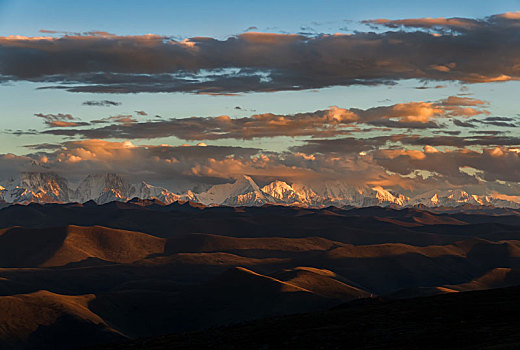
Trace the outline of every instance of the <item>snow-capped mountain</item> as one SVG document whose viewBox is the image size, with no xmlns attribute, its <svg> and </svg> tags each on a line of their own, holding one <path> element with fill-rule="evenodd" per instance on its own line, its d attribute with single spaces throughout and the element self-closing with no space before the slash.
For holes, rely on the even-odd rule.
<svg viewBox="0 0 520 350">
<path fill-rule="evenodd" d="M 61 202 L 66 202 L 70 201 L 70 191 L 67 180 L 53 173 L 36 173 L 30 172 L 28 173 L 22 173 L 18 176 L 7 180 L 4 186 L 1 186 L 0 193 L 0 199 L 10 203 L 19 203 L 36 202 L 40 203 Z"/>
<path fill-rule="evenodd" d="M 332 205 L 337 206 L 344 206 L 348 205 L 352 206 L 361 207 L 379 205 L 385 206 L 390 205 L 395 205 L 402 206 L 406 205 L 409 198 L 401 194 L 393 194 L 380 186 L 350 186 L 344 183 L 335 181 L 337 182 L 323 182 L 310 187 L 303 185 L 293 185 L 293 187 L 304 189 L 307 197 L 313 205 L 324 206 Z"/>
<path fill-rule="evenodd" d="M 420 206 L 433 207 L 455 207 L 463 205 L 520 208 L 518 201 L 513 197 L 495 193 L 487 195 L 475 195 L 463 190 L 433 190 L 410 197 L 387 190 L 380 186 L 353 186 L 338 181 L 313 184 L 294 183 L 290 184 L 283 181 L 274 181 L 260 188 L 251 177 L 244 175 L 237 178 L 231 183 L 215 185 L 205 192 L 197 193 L 189 191 L 183 194 L 176 194 L 162 187 L 154 186 L 144 182 L 133 184 L 126 181 L 122 176 L 115 174 L 94 174 L 86 176 L 75 189 L 72 189 L 67 180 L 53 173 L 23 173 L 18 176 L 4 181 L 0 187 L 0 202 L 16 203 L 85 202 L 92 200 L 99 204 L 115 201 L 128 201 L 134 198 L 146 200 L 157 200 L 167 205 L 180 200 L 198 202 L 206 205 L 257 206 L 268 204 L 291 205 L 309 207 L 324 207 L 332 205 L 340 207 L 347 206 L 363 207 L 370 206 L 383 206 L 406 207 Z"/>
<path fill-rule="evenodd" d="M 232 183 L 214 186 L 206 192 L 194 195 L 193 199 L 207 205 L 214 204 L 237 206 L 245 206 L 262 205 L 266 203 L 312 207 L 324 207 L 332 205 L 340 207 L 345 206 L 365 207 L 370 206 L 380 206 L 411 207 L 419 205 L 430 207 L 455 207 L 463 205 L 507 207 L 520 208 L 520 204 L 516 202 L 489 195 L 484 196 L 471 194 L 462 190 L 432 191 L 420 194 L 411 198 L 402 194 L 389 191 L 380 186 L 353 186 L 340 182 L 324 182 L 312 185 L 296 183 L 291 185 L 285 182 L 277 180 L 266 185 L 260 189 L 251 177 L 243 176 Z"/>
<path fill-rule="evenodd" d="M 206 205 L 215 204 L 219 205 L 240 206 L 262 205 L 268 203 L 274 203 L 277 201 L 266 193 L 261 190 L 251 177 L 244 175 L 238 178 L 237 178 L 235 182 L 227 184 L 213 185 L 208 191 L 201 193 L 195 195 L 196 200 L 201 203 Z"/>
<path fill-rule="evenodd" d="M 503 207 L 520 208 L 520 204 L 513 201 L 503 199 L 496 197 L 496 194 L 484 195 L 480 195 L 470 194 L 463 190 L 453 190 L 439 191 L 433 190 L 414 197 L 409 201 L 409 205 L 413 206 L 416 205 L 423 205 L 429 207 L 454 207 L 468 204 L 478 206 L 490 206 Z"/>
<path fill-rule="evenodd" d="M 73 199 L 78 202 L 85 202 L 92 199 L 98 203 L 105 203 L 116 200 L 128 200 L 129 185 L 122 179 L 122 177 L 115 174 L 99 174 L 97 175 L 89 175 L 82 181 L 74 192 Z"/>
<path fill-rule="evenodd" d="M 183 195 L 179 195 L 169 191 L 165 188 L 151 185 L 144 182 L 140 182 L 142 183 L 131 185 L 128 194 L 129 199 L 130 198 L 153 199 L 157 199 L 162 202 L 168 204 L 181 200 L 192 200 L 194 196 L 190 193 Z"/>
<path fill-rule="evenodd" d="M 312 206 L 326 206 L 331 205 L 342 206 L 347 205 L 360 206 L 383 205 L 397 205 L 402 206 L 406 204 L 408 198 L 402 195 L 394 195 L 381 187 L 351 187 L 345 184 L 337 182 L 331 183 L 321 183 L 313 187 L 303 184 L 296 184 L 290 185 L 282 181 L 275 181 L 265 186 L 260 189 L 250 176 L 242 176 L 233 183 L 214 186 L 204 193 L 196 194 L 196 199 L 205 205 L 218 204 L 234 206 L 241 206 L 260 205 L 268 203 L 289 205 Z"/>
<path fill-rule="evenodd" d="M 150 185 L 143 182 L 138 184 L 130 184 L 125 181 L 124 178 L 116 174 L 111 174 L 89 175 L 81 181 L 76 189 L 71 189 L 67 180 L 53 173 L 22 173 L 17 177 L 7 180 L 5 186 L 0 186 L 0 199 L 10 203 L 24 203 L 35 202 L 39 203 L 62 202 L 86 202 L 93 199 L 97 204 L 102 204 L 114 201 L 127 201 L 135 197 L 146 199 L 157 199 L 164 203 L 168 204 L 183 199 L 190 199 L 186 196 L 180 196 L 160 187 Z"/>
<path fill-rule="evenodd" d="M 263 187 L 261 191 L 266 194 L 273 198 L 276 202 L 295 205 L 312 205 L 313 201 L 316 197 L 316 194 L 311 189 L 307 189 L 302 186 L 298 188 L 289 185 L 285 182 L 277 180 Z"/>
<path fill-rule="evenodd" d="M 74 191 L 73 200 L 79 202 L 85 202 L 89 200 L 94 200 L 97 204 L 102 204 L 114 201 L 127 201 L 135 197 L 143 199 L 157 199 L 165 204 L 169 204 L 184 198 L 161 187 L 153 186 L 143 182 L 136 184 L 127 183 L 124 178 L 116 174 L 107 173 L 98 175 L 89 175 L 79 184 L 78 188 Z"/>
</svg>

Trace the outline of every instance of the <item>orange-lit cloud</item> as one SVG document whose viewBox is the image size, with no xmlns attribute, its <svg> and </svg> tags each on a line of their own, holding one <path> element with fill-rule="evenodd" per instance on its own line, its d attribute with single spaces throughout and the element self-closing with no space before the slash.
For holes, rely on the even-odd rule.
<svg viewBox="0 0 520 350">
<path fill-rule="evenodd" d="M 92 139 L 81 141 L 70 141 L 48 151 L 40 151 L 24 157 L 9 155 L 0 155 L 0 166 L 9 173 L 25 170 L 54 171 L 66 177 L 80 178 L 89 173 L 116 172 L 136 180 L 144 180 L 165 185 L 177 190 L 186 189 L 198 184 L 222 183 L 244 174 L 267 180 L 277 179 L 292 182 L 312 184 L 335 181 L 357 186 L 378 186 L 413 193 L 435 188 L 450 188 L 473 186 L 495 190 L 500 187 L 500 192 L 509 195 L 520 195 L 520 153 L 517 148 L 505 147 L 486 148 L 480 151 L 464 148 L 445 150 L 429 145 L 424 146 L 422 150 L 416 149 L 379 147 L 360 152 L 313 152 L 309 150 L 278 152 L 270 152 L 252 148 L 199 145 L 169 146 L 137 145 L 129 141 L 113 142 Z"/>
<path fill-rule="evenodd" d="M 518 60 L 520 43 L 520 19 L 517 11 L 481 19 L 461 18 L 427 18 L 392 20 L 378 19 L 365 22 L 388 31 L 357 32 L 347 35 L 302 35 L 247 32 L 221 40 L 205 37 L 195 37 L 179 40 L 157 35 L 120 36 L 104 32 L 68 33 L 62 35 L 34 37 L 16 36 L 0 37 L 0 53 L 2 60 L 0 75 L 2 80 L 24 80 L 49 83 L 51 87 L 77 92 L 131 93 L 138 92 L 184 92 L 214 94 L 229 94 L 256 91 L 296 90 L 359 84 L 367 85 L 393 83 L 402 79 L 415 79 L 435 81 L 458 81 L 469 83 L 501 82 L 520 79 Z"/>
<path fill-rule="evenodd" d="M 333 137 L 359 131 L 361 126 L 376 126 L 380 127 L 418 129 L 441 128 L 440 120 L 448 118 L 465 118 L 489 114 L 482 101 L 469 98 L 450 97 L 437 102 L 410 102 L 364 109 L 332 107 L 312 112 L 283 115 L 269 113 L 253 115 L 249 117 L 234 118 L 224 115 L 216 117 L 198 117 L 163 119 L 139 122 L 133 115 L 120 115 L 92 121 L 90 128 L 60 129 L 45 130 L 44 134 L 67 136 L 80 136 L 84 138 L 103 138 L 148 139 L 173 136 L 185 140 L 248 139 L 278 137 L 297 137 L 310 136 L 316 138 Z M 108 124 L 101 127 L 97 124 Z"/>
<path fill-rule="evenodd" d="M 49 127 L 54 128 L 63 128 L 83 126 L 89 125 L 89 123 L 79 121 L 75 121 L 75 119 L 72 115 L 59 113 L 57 114 L 48 114 L 37 113 L 35 116 L 43 119 L 45 124 Z"/>
</svg>

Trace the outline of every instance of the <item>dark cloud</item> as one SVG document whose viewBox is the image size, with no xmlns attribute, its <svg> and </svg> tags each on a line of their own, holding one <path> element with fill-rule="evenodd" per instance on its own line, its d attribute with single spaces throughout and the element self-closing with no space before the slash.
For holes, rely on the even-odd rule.
<svg viewBox="0 0 520 350">
<path fill-rule="evenodd" d="M 476 130 L 474 131 L 470 131 L 470 133 L 475 134 L 481 134 L 494 135 L 498 135 L 506 133 L 502 131 L 492 130 Z"/>
<path fill-rule="evenodd" d="M 474 19 L 458 17 L 450 18 L 421 18 L 394 20 L 380 19 L 363 21 L 363 23 L 376 27 L 381 26 L 391 28 L 419 28 L 432 30 L 443 33 L 466 33 L 481 30 L 487 31 L 491 27 L 499 29 L 502 28 L 507 28 L 511 26 L 511 23 L 520 19 L 519 12 L 509 12 L 507 13 L 489 16 L 483 19 Z"/>
<path fill-rule="evenodd" d="M 347 154 L 371 151 L 384 148 L 393 149 L 401 149 L 405 146 L 446 146 L 460 148 L 462 149 L 467 147 L 474 146 L 490 147 L 491 146 L 504 146 L 513 147 L 520 146 L 520 137 L 499 136 L 493 135 L 454 136 L 450 135 L 434 136 L 425 136 L 398 134 L 393 135 L 364 138 L 348 137 L 336 139 L 322 139 L 306 140 L 303 145 L 290 147 L 290 150 L 294 152 L 301 152 L 309 154 L 319 153 L 326 154 L 332 153 L 337 154 Z"/>
<path fill-rule="evenodd" d="M 367 138 L 359 138 L 349 137 L 338 139 L 325 139 L 307 140 L 303 146 L 294 146 L 290 148 L 291 151 L 309 154 L 320 153 L 324 154 L 331 153 L 348 154 L 369 151 L 385 146 L 388 142 L 392 140 L 392 137 L 382 136 L 381 137 Z"/>
<path fill-rule="evenodd" d="M 499 127 L 513 128 L 518 127 L 518 124 L 514 123 L 516 119 L 508 117 L 487 117 L 487 118 L 476 120 L 476 122 L 484 124 L 491 125 Z"/>
<path fill-rule="evenodd" d="M 25 145 L 24 147 L 35 150 L 55 150 L 63 148 L 61 144 L 42 143 L 40 144 Z"/>
<path fill-rule="evenodd" d="M 89 125 L 89 123 L 79 121 L 70 114 L 64 114 L 60 113 L 56 114 L 50 114 L 36 113 L 35 116 L 43 119 L 45 124 L 49 127 L 54 128 L 74 127 L 85 126 Z"/>
<path fill-rule="evenodd" d="M 437 130 L 432 132 L 434 134 L 444 134 L 456 136 L 461 134 L 461 131 L 459 130 Z"/>
<path fill-rule="evenodd" d="M 425 81 L 459 81 L 465 83 L 505 81 L 520 78 L 520 68 L 517 63 L 520 55 L 520 17 L 516 12 L 479 19 L 455 18 L 388 20 L 373 20 L 370 24 L 391 30 L 384 32 L 357 32 L 353 34 L 321 35 L 276 34 L 248 32 L 224 40 L 196 37 L 181 41 L 158 35 L 120 36 L 102 32 L 76 33 L 45 38 L 0 37 L 0 80 L 24 80 L 53 83 L 58 87 L 77 92 L 127 93 L 132 92 L 186 92 L 220 94 L 246 92 L 312 89 L 340 85 L 393 83 L 401 79 L 419 79 Z"/>
<path fill-rule="evenodd" d="M 468 136 L 464 137 L 452 136 L 443 136 L 423 137 L 413 136 L 403 137 L 398 139 L 399 142 L 404 145 L 437 146 L 450 146 L 462 148 L 470 146 L 520 146 L 520 137 L 497 136 L 493 135 L 486 135 L 484 136 Z"/>
<path fill-rule="evenodd" d="M 393 120 L 377 120 L 375 121 L 371 121 L 367 123 L 374 126 L 391 128 L 395 128 L 418 129 L 436 129 L 444 127 L 446 125 L 431 121 L 423 123 L 409 122 L 401 122 Z"/>
<path fill-rule="evenodd" d="M 99 106 L 106 107 L 117 106 L 121 105 L 121 102 L 117 102 L 108 100 L 103 100 L 99 101 L 86 101 L 82 103 L 83 105 L 92 106 Z"/>
<path fill-rule="evenodd" d="M 469 121 L 465 121 L 457 119 L 453 119 L 452 121 L 454 125 L 459 126 L 457 127 L 471 128 L 475 128 L 476 126 L 473 122 Z"/>
<path fill-rule="evenodd" d="M 0 159 L 1 179 L 4 180 L 17 175 L 22 171 L 27 171 L 40 170 L 45 169 L 40 162 L 36 159 L 30 156 L 20 156 L 12 154 L 0 154 Z"/>
</svg>

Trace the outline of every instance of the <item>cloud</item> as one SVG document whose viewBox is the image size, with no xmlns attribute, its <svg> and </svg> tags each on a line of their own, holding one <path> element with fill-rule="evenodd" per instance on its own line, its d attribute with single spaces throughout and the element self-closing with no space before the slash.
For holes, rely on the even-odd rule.
<svg viewBox="0 0 520 350">
<path fill-rule="evenodd" d="M 113 124 L 130 125 L 136 123 L 137 123 L 137 121 L 134 116 L 130 115 L 115 115 L 117 116 L 113 116 L 96 120 L 92 120 L 91 123 L 94 124 L 110 124 L 115 123 Z"/>
<path fill-rule="evenodd" d="M 464 121 L 456 119 L 453 119 L 452 121 L 455 126 L 466 128 L 474 128 L 477 126 L 471 121 Z"/>
<path fill-rule="evenodd" d="M 461 149 L 472 146 L 479 146 L 483 147 L 498 146 L 516 147 L 520 146 L 520 137 L 489 135 L 455 136 L 451 135 L 421 136 L 417 135 L 395 134 L 394 135 L 371 137 L 372 138 L 349 137 L 330 139 L 318 139 L 306 140 L 303 145 L 290 147 L 290 151 L 311 154 L 321 153 L 322 154 L 352 154 L 362 152 L 366 153 L 375 150 L 387 148 L 392 149 L 405 149 L 410 146 L 435 147 L 442 146 L 455 147 Z"/>
<path fill-rule="evenodd" d="M 15 155 L 10 153 L 8 154 L 0 154 L 0 159 L 1 179 L 7 179 L 18 174 L 23 171 L 41 170 L 45 170 L 45 166 L 36 159 L 32 157 L 28 156 L 23 156 Z"/>
<path fill-rule="evenodd" d="M 45 124 L 49 127 L 54 128 L 61 128 L 76 127 L 90 125 L 86 122 L 77 121 L 72 115 L 59 113 L 57 114 L 50 114 L 36 113 L 35 116 L 43 119 Z"/>
<path fill-rule="evenodd" d="M 70 33 L 59 36 L 28 37 L 20 36 L 0 37 L 0 81 L 24 80 L 54 84 L 49 86 L 75 92 L 133 93 L 138 92 L 181 92 L 223 94 L 262 91 L 296 90 L 360 84 L 391 84 L 402 79 L 418 79 L 424 81 L 459 81 L 465 83 L 500 82 L 519 79 L 520 75 L 518 60 L 520 53 L 520 19 L 517 12 L 479 19 L 463 18 L 434 18 L 391 20 L 379 19 L 366 22 L 387 31 L 356 32 L 352 34 L 328 34 L 312 35 L 247 32 L 221 40 L 204 37 L 194 37 L 180 41 L 165 36 L 153 35 L 121 36 L 101 32 Z"/>
<path fill-rule="evenodd" d="M 489 117 L 480 120 L 476 120 L 476 122 L 484 124 L 491 125 L 499 127 L 512 128 L 514 128 L 520 126 L 516 123 L 517 119 L 508 117 Z"/>
<path fill-rule="evenodd" d="M 473 178 L 474 183 L 479 178 L 486 181 L 505 181 L 516 182 L 520 181 L 520 153 L 518 148 L 507 148 L 499 147 L 482 149 L 482 151 L 476 151 L 468 149 L 462 149 L 453 151 L 437 152 L 428 152 L 425 146 L 425 151 L 407 150 L 381 150 L 374 153 L 374 160 L 381 165 L 390 171 L 404 175 L 411 173 L 417 170 L 425 170 L 442 176 L 454 183 L 460 183 L 468 179 L 465 172 L 461 169 L 468 168 L 475 169 L 478 174 L 478 178 Z"/>
<path fill-rule="evenodd" d="M 444 17 L 435 18 L 425 17 L 427 18 L 404 19 L 397 20 L 379 19 L 363 21 L 363 23 L 377 27 L 382 26 L 390 28 L 417 28 L 434 30 L 440 32 L 450 31 L 453 32 L 464 33 L 481 30 L 489 30 L 490 27 L 499 28 L 507 28 L 515 25 L 520 18 L 520 11 L 515 12 L 510 12 L 489 16 L 483 19 L 473 19 L 457 17 L 451 18 L 442 18 Z"/>
<path fill-rule="evenodd" d="M 86 101 L 82 103 L 83 105 L 92 106 L 97 106 L 106 107 L 117 106 L 121 105 L 121 102 L 117 102 L 108 100 L 103 100 L 99 101 Z"/>
<path fill-rule="evenodd" d="M 387 136 L 379 136 L 381 137 L 367 138 L 361 138 L 349 137 L 338 139 L 323 139 L 309 140 L 305 141 L 304 145 L 291 147 L 290 150 L 297 152 L 309 154 L 317 154 L 315 153 L 328 154 L 332 153 L 341 154 L 358 153 L 373 150 L 383 146 L 392 140 L 392 138 Z"/>
<path fill-rule="evenodd" d="M 387 184 L 408 183 L 409 179 L 402 179 L 398 176 L 387 174 L 382 167 L 362 157 L 358 158 L 348 156 L 332 157 L 321 155 L 309 156 L 303 153 L 281 152 L 268 152 L 255 148 L 233 147 L 206 145 L 195 146 L 145 145 L 136 145 L 129 141 L 117 142 L 91 139 L 80 141 L 70 141 L 57 145 L 31 146 L 36 152 L 22 158 L 36 163 L 31 170 L 51 170 L 67 178 L 80 179 L 89 173 L 110 172 L 117 172 L 135 181 L 143 180 L 166 185 L 170 188 L 189 188 L 195 185 L 205 185 L 226 182 L 235 177 L 245 174 L 258 178 L 271 179 L 277 178 L 291 182 L 318 182 L 324 180 L 348 179 L 349 183 L 356 184 L 383 182 Z M 22 171 L 23 167 L 18 165 L 18 170 Z"/>
<path fill-rule="evenodd" d="M 382 26 L 390 28 L 398 28 L 403 27 L 410 28 L 433 29 L 438 31 L 449 30 L 454 30 L 466 32 L 478 28 L 487 24 L 486 21 L 464 18 L 457 17 L 457 18 L 434 18 L 427 17 L 425 18 L 409 19 L 393 20 L 383 19 L 367 20 L 362 22 L 376 28 Z"/>
<path fill-rule="evenodd" d="M 421 149 L 407 149 L 399 146 L 395 143 L 407 136 L 401 134 L 399 137 L 366 139 L 346 139 L 325 145 L 333 151 L 320 153 L 310 149 L 293 149 L 283 152 L 270 152 L 255 148 L 233 147 L 206 145 L 191 146 L 149 145 L 137 145 L 129 141 L 113 142 L 92 139 L 80 141 L 70 141 L 59 144 L 30 145 L 35 152 L 24 156 L 8 154 L 0 155 L 0 164 L 3 176 L 15 174 L 20 171 L 52 171 L 68 178 L 79 180 L 89 173 L 118 172 L 133 181 L 143 180 L 165 186 L 175 191 L 181 191 L 191 188 L 205 188 L 212 184 L 227 182 L 240 175 L 246 174 L 265 181 L 271 181 L 275 179 L 308 184 L 318 184 L 328 181 L 338 181 L 357 186 L 378 185 L 401 192 L 406 191 L 411 194 L 432 189 L 475 188 L 484 193 L 489 189 L 498 190 L 503 194 L 520 195 L 520 149 L 511 147 L 489 147 L 479 151 L 465 148 L 448 151 L 427 144 Z M 343 143 L 344 150 L 336 148 Z M 311 140 L 314 145 L 318 144 L 317 140 Z"/>
<path fill-rule="evenodd" d="M 447 118 L 465 118 L 488 114 L 487 110 L 481 108 L 484 102 L 470 98 L 454 99 L 450 98 L 434 102 L 410 102 L 364 109 L 332 107 L 312 112 L 283 115 L 269 113 L 252 115 L 248 117 L 234 118 L 224 115 L 216 117 L 196 117 L 141 121 L 130 115 L 122 115 L 91 121 L 92 127 L 85 129 L 55 129 L 42 131 L 44 134 L 102 139 L 112 138 L 135 139 L 150 139 L 174 136 L 184 140 L 248 139 L 280 137 L 300 137 L 309 136 L 317 138 L 340 136 L 360 131 L 362 126 L 371 126 L 406 129 L 437 129 L 445 126 L 439 120 Z M 99 124 L 109 124 L 105 126 L 95 127 Z"/>
<path fill-rule="evenodd" d="M 23 157 L 24 163 L 17 160 L 16 166 L 10 166 L 18 171 L 27 171 L 31 161 L 35 163 L 30 167 L 30 171 L 53 171 L 68 178 L 79 179 L 90 173 L 111 172 L 117 172 L 135 181 L 145 180 L 154 183 L 165 184 L 172 188 L 185 185 L 216 183 L 226 181 L 236 175 L 233 169 L 225 170 L 225 164 L 233 164 L 245 172 L 248 167 L 254 170 L 256 164 L 254 160 L 261 150 L 254 148 L 219 146 L 190 146 L 150 145 L 138 146 L 129 141 L 119 142 L 112 142 L 101 140 L 90 139 L 81 141 L 69 141 L 59 144 L 29 145 L 35 152 Z M 41 163 L 41 159 L 45 159 L 45 163 Z"/>
<path fill-rule="evenodd" d="M 461 148 L 472 146 L 520 146 L 520 137 L 498 136 L 492 135 L 474 136 L 467 136 L 463 137 L 453 136 L 435 136 L 431 137 L 409 136 L 398 138 L 394 138 L 394 140 L 398 140 L 402 145 L 414 145 L 425 146 L 429 145 L 436 146 L 449 146 Z"/>
</svg>

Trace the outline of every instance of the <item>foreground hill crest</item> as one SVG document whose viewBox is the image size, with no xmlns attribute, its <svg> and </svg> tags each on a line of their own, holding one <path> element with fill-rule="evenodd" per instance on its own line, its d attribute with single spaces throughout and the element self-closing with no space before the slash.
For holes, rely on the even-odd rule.
<svg viewBox="0 0 520 350">
<path fill-rule="evenodd" d="M 487 206 L 520 208 L 520 203 L 508 200 L 500 199 L 500 195 L 475 195 L 462 190 L 431 191 L 410 197 L 390 191 L 380 186 L 352 186 L 343 182 L 327 182 L 311 185 L 296 183 L 291 184 L 278 180 L 261 187 L 249 176 L 243 175 L 237 178 L 231 183 L 215 185 L 204 192 L 195 193 L 190 190 L 179 195 L 162 187 L 151 185 L 145 182 L 130 183 L 121 176 L 113 173 L 97 174 L 89 174 L 74 188 L 67 179 L 53 173 L 26 172 L 0 183 L 0 200 L 9 203 L 57 203 L 94 201 L 100 205 L 114 201 L 128 201 L 133 198 L 157 200 L 168 205 L 177 201 L 190 201 L 208 205 L 247 206 L 260 206 L 266 204 L 275 204 L 307 207 L 348 206 L 360 207 L 377 206 L 408 207 L 416 206 L 437 207 L 456 207 L 462 205 Z"/>
</svg>

